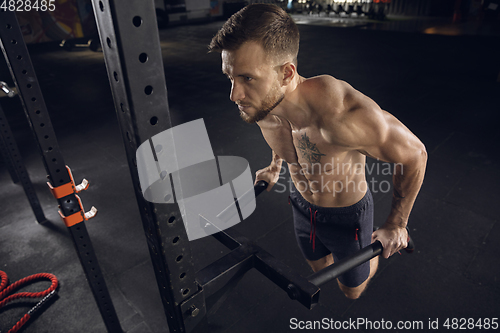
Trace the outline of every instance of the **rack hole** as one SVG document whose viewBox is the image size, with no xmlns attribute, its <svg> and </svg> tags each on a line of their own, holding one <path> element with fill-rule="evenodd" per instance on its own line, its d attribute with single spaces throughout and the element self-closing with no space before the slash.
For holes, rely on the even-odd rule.
<svg viewBox="0 0 500 333">
<path fill-rule="evenodd" d="M 169 202 L 171 200 L 172 196 L 169 194 L 168 194 L 164 197 L 164 200 L 165 202 Z"/>
<path fill-rule="evenodd" d="M 27 70 L 22 70 L 22 74 L 24 75 L 27 74 Z"/>
<path fill-rule="evenodd" d="M 172 244 L 176 244 L 180 239 L 179 237 L 175 237 L 172 242 L 174 243 Z"/>
<path fill-rule="evenodd" d="M 23 57 L 20 55 L 19 54 L 16 58 L 19 60 L 22 60 Z"/>
<path fill-rule="evenodd" d="M 104 5 L 102 1 L 99 1 L 99 7 L 102 13 L 104 10 Z"/>
<path fill-rule="evenodd" d="M 17 41 L 15 40 L 11 40 L 11 43 L 14 45 L 18 44 L 17 43 Z"/>
<path fill-rule="evenodd" d="M 119 81 L 118 77 L 118 73 L 115 71 L 113 74 L 115 81 L 118 82 Z"/>
<path fill-rule="evenodd" d="M 142 63 L 144 63 L 148 61 L 148 55 L 145 53 L 141 53 L 139 56 L 139 61 Z"/>
<path fill-rule="evenodd" d="M 139 16 L 135 16 L 132 21 L 134 26 L 137 27 L 141 26 L 142 24 L 142 18 Z"/>
<path fill-rule="evenodd" d="M 35 102 L 37 100 L 36 97 L 31 98 L 32 101 Z"/>
<path fill-rule="evenodd" d="M 9 24 L 7 24 L 6 27 L 8 29 L 12 29 L 12 26 Z"/>
<path fill-rule="evenodd" d="M 155 116 L 153 116 L 150 120 L 150 124 L 154 126 L 155 125 L 158 123 L 158 118 Z"/>
<path fill-rule="evenodd" d="M 146 95 L 151 95 L 153 91 L 153 87 L 149 85 L 145 87 L 144 91 Z"/>
<path fill-rule="evenodd" d="M 184 296 L 188 295 L 190 291 L 187 287 L 186 289 L 183 290 L 182 293 Z"/>
<path fill-rule="evenodd" d="M 107 39 L 106 39 L 108 47 L 111 48 L 111 40 L 108 36 Z"/>
<path fill-rule="evenodd" d="M 41 112 L 40 110 L 36 110 L 35 112 L 38 116 Z"/>
<path fill-rule="evenodd" d="M 44 127 L 46 125 L 44 123 L 40 123 L 40 127 Z"/>
<path fill-rule="evenodd" d="M 185 278 L 186 274 L 185 272 L 184 272 L 180 274 L 179 278 L 181 279 Z"/>
<path fill-rule="evenodd" d="M 175 218 L 176 220 L 175 216 L 171 216 L 168 221 L 169 224 L 170 222 L 170 224 L 175 222 Z"/>
<path fill-rule="evenodd" d="M 181 256 L 180 254 L 176 259 L 177 262 L 181 262 L 183 258 L 182 254 Z"/>
</svg>

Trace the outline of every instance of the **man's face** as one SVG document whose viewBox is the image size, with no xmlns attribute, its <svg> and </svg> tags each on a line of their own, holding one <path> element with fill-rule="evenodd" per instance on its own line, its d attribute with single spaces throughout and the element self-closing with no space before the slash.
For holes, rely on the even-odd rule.
<svg viewBox="0 0 500 333">
<path fill-rule="evenodd" d="M 232 84 L 230 99 L 237 104 L 240 111 L 240 116 L 248 123 L 254 123 L 263 119 L 281 102 L 284 97 L 278 78 L 277 67 L 266 56 L 262 46 L 256 42 L 246 42 L 238 50 L 222 50 L 222 72 L 228 76 Z"/>
</svg>

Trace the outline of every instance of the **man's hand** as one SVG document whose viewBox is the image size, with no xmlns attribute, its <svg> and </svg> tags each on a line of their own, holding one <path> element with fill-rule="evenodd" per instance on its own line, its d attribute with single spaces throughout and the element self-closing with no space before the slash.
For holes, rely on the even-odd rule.
<svg viewBox="0 0 500 333">
<path fill-rule="evenodd" d="M 255 185 L 258 181 L 263 180 L 267 182 L 268 184 L 267 191 L 270 191 L 274 185 L 279 179 L 280 171 L 281 168 L 277 168 L 275 165 L 271 164 L 271 165 L 263 169 L 257 171 L 256 174 Z"/>
<path fill-rule="evenodd" d="M 274 185 L 279 179 L 281 169 L 282 161 L 283 161 L 278 154 L 273 151 L 272 153 L 273 155 L 271 163 L 269 166 L 256 172 L 256 177 L 254 185 L 259 181 L 262 180 L 266 181 L 268 184 L 267 191 L 269 192 Z"/>
<path fill-rule="evenodd" d="M 377 240 L 381 242 L 383 249 L 382 257 L 386 259 L 388 258 L 402 249 L 406 248 L 408 244 L 408 233 L 405 227 L 390 225 L 386 224 L 372 234 L 372 243 Z"/>
</svg>

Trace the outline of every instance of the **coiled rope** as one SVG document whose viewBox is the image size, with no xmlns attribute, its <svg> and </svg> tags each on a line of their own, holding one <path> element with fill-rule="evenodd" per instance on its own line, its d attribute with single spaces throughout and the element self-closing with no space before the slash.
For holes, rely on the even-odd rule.
<svg viewBox="0 0 500 333">
<path fill-rule="evenodd" d="M 7 287 L 8 283 L 8 277 L 6 273 L 0 270 L 0 308 L 1 308 L 11 301 L 21 298 L 43 298 L 10 329 L 7 333 L 15 333 L 31 318 L 33 314 L 41 308 L 55 293 L 58 285 L 58 281 L 55 275 L 48 273 L 41 273 L 32 275 L 24 278 Z M 41 292 L 22 292 L 13 294 L 9 296 L 13 291 L 22 287 L 23 286 L 40 279 L 47 279 L 52 282 L 51 286 L 46 290 Z"/>
</svg>

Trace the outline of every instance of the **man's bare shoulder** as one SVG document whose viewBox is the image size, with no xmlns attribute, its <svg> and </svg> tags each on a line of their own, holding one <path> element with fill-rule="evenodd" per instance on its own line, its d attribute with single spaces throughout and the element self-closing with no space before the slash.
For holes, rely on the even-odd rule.
<svg viewBox="0 0 500 333">
<path fill-rule="evenodd" d="M 299 86 L 299 92 L 302 98 L 310 105 L 316 109 L 321 106 L 337 107 L 341 105 L 345 94 L 345 82 L 328 75 L 322 75 L 305 79 Z"/>
<path fill-rule="evenodd" d="M 357 90 L 352 87 L 349 83 L 329 75 L 322 75 L 320 76 L 312 77 L 304 80 L 299 86 L 301 96 L 311 108 L 315 110 L 315 113 L 324 115 L 333 116 L 337 115 L 342 116 L 351 111 L 368 106 L 374 102 Z"/>
<path fill-rule="evenodd" d="M 317 76 L 312 77 L 308 78 L 305 78 L 301 84 L 302 85 L 310 88 L 321 89 L 330 89 L 335 88 L 340 90 L 341 86 L 346 84 L 347 83 L 334 77 L 330 75 L 319 75 Z"/>
<path fill-rule="evenodd" d="M 380 122 L 383 112 L 380 108 L 373 100 L 354 88 L 346 82 L 327 75 L 324 75 L 308 79 L 301 84 L 305 84 L 303 88 L 309 106 L 319 118 L 320 127 L 328 141 L 340 143 L 346 146 L 358 146 L 358 131 L 361 127 L 365 132 L 372 128 L 379 129 L 381 124 Z"/>
</svg>

